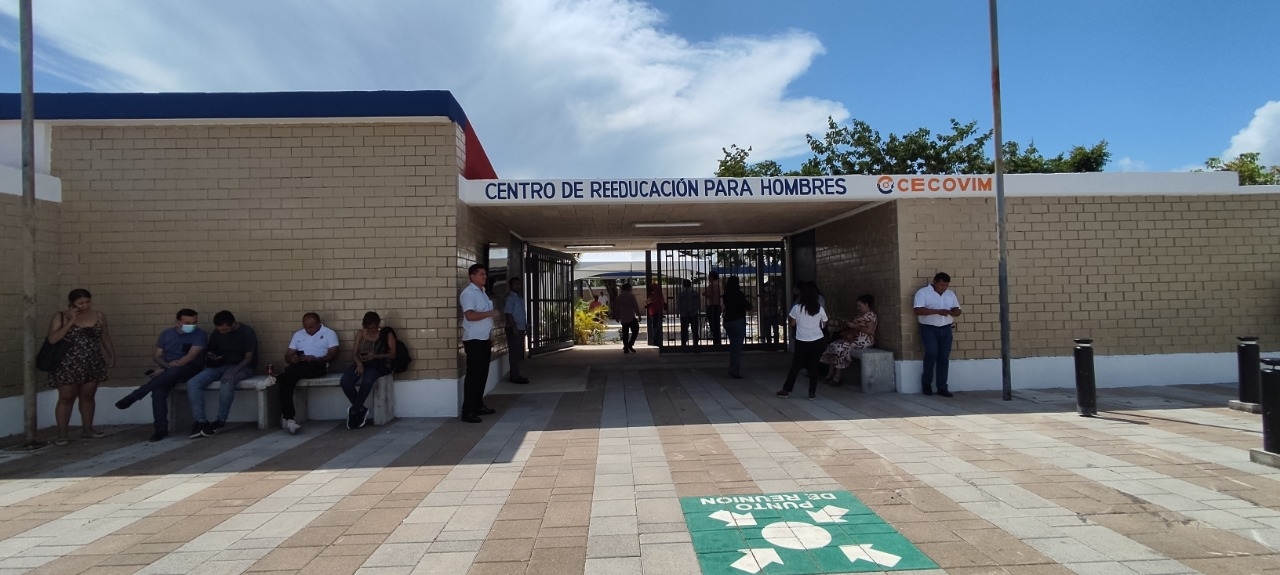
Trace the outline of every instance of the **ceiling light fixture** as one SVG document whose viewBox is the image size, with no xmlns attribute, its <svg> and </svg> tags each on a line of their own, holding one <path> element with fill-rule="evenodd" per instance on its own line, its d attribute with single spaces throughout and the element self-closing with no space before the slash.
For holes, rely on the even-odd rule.
<svg viewBox="0 0 1280 575">
<path fill-rule="evenodd" d="M 639 228 L 670 228 L 687 227 L 699 227 L 703 225 L 703 222 L 699 221 L 686 221 L 684 222 L 637 222 L 633 224 L 634 227 Z"/>
<path fill-rule="evenodd" d="M 564 245 L 564 249 L 606 249 L 615 247 L 615 244 L 572 244 L 568 245 Z"/>
</svg>

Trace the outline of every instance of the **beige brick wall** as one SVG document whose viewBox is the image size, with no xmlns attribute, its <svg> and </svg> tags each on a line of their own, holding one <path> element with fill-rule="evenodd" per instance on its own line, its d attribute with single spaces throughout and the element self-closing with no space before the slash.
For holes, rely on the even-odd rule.
<svg viewBox="0 0 1280 575">
<path fill-rule="evenodd" d="M 818 282 L 824 294 L 829 316 L 840 319 L 853 319 L 856 315 L 856 298 L 863 293 L 870 294 L 876 299 L 876 310 L 879 318 L 876 347 L 900 353 L 902 340 L 899 261 L 897 240 L 898 234 L 897 210 L 893 202 L 889 202 L 852 216 L 826 225 L 816 230 L 816 255 L 818 270 Z"/>
<path fill-rule="evenodd" d="M 23 325 L 24 298 L 23 277 L 24 248 L 22 223 L 25 217 L 20 196 L 0 194 L 0 270 L 4 270 L 0 275 L 0 374 L 0 398 L 23 395 L 23 378 L 22 367 L 24 362 Z M 59 254 L 58 224 L 61 205 L 55 202 L 37 201 L 36 214 L 37 346 L 46 333 L 51 316 L 57 310 L 65 306 L 65 296 L 72 288 L 64 288 L 59 276 L 63 271 Z M 38 374 L 40 389 L 43 389 L 43 374 Z"/>
<path fill-rule="evenodd" d="M 351 337 L 365 311 L 376 310 L 403 336 L 415 356 L 406 378 L 452 378 L 456 372 L 456 292 L 451 270 L 456 264 L 459 129 L 451 123 L 396 124 L 196 125 L 129 127 L 61 126 L 54 129 L 52 173 L 63 180 L 64 202 L 62 214 L 65 268 L 62 284 L 87 287 L 110 316 L 120 363 L 112 375 L 112 385 L 135 385 L 159 331 L 171 324 L 175 310 L 189 306 L 201 312 L 201 327 L 210 328 L 214 312 L 226 308 L 258 330 L 264 362 L 280 363 L 289 338 L 306 311 L 317 311 L 346 344 L 337 369 L 347 362 Z"/>
<path fill-rule="evenodd" d="M 1280 349 L 1280 195 L 1227 195 L 1029 198 L 1008 200 L 1012 356 L 1016 357 L 1070 355 L 1073 337 L 1093 337 L 1099 355 L 1232 352 L 1237 335 L 1259 335 L 1266 350 Z M 958 320 L 954 358 L 999 358 L 998 281 L 994 199 L 899 200 L 902 264 L 902 322 L 910 326 L 910 296 L 939 270 L 949 272 L 966 313 Z M 919 359 L 918 333 L 909 329 L 903 338 L 904 358 Z"/>
</svg>

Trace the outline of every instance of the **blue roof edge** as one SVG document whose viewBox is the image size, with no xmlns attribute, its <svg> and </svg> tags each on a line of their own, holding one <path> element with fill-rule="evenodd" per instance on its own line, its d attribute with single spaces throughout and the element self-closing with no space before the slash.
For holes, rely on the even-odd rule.
<svg viewBox="0 0 1280 575">
<path fill-rule="evenodd" d="M 460 105 L 449 91 L 440 90 L 414 91 L 265 92 L 243 93 L 35 93 L 35 112 L 37 120 L 145 120 L 259 118 L 355 118 L 443 116 L 462 126 L 467 126 L 467 119 Z M 21 118 L 21 95 L 12 93 L 0 94 L 0 120 L 17 120 Z"/>
</svg>

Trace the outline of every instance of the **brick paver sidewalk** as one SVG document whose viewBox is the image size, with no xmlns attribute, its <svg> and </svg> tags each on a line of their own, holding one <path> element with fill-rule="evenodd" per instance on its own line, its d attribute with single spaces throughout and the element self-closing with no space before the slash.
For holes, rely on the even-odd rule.
<svg viewBox="0 0 1280 575">
<path fill-rule="evenodd" d="M 584 369 L 587 385 L 540 393 L 537 380 L 526 393 L 489 397 L 499 413 L 476 425 L 441 419 L 398 420 L 384 427 L 348 431 L 336 422 L 312 422 L 297 436 L 236 426 L 214 438 L 143 443 L 143 427 L 116 430 L 110 437 L 3 463 L 0 473 L 0 573 L 78 573 L 555 574 L 834 573 L 912 567 L 911 573 L 1102 573 L 1280 573 L 1280 470 L 1250 464 L 1247 449 L 1260 446 L 1260 419 L 1223 408 L 1232 391 L 1223 385 L 1104 390 L 1099 419 L 1077 418 L 1071 396 L 1062 391 L 1028 391 L 1005 403 L 994 393 L 958 393 L 955 398 L 865 394 L 823 386 L 816 400 L 774 398 L 783 373 L 768 366 L 739 381 L 714 368 L 632 362 Z M 737 495 L 775 494 L 773 501 L 818 502 L 813 506 L 724 503 Z"/>
</svg>

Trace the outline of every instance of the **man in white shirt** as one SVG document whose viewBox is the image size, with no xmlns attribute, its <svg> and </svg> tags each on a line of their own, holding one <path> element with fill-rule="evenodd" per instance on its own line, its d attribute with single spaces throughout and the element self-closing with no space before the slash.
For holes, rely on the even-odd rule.
<svg viewBox="0 0 1280 575">
<path fill-rule="evenodd" d="M 463 345 L 466 356 L 466 369 L 460 418 L 464 422 L 481 423 L 479 416 L 496 412 L 483 404 L 483 396 L 488 376 L 491 353 L 490 339 L 495 317 L 499 315 L 485 291 L 487 280 L 487 267 L 483 264 L 475 264 L 469 267 L 469 283 L 459 296 L 460 306 L 463 313 L 462 330 Z"/>
<path fill-rule="evenodd" d="M 301 430 L 301 426 L 295 421 L 296 415 L 293 393 L 299 380 L 320 377 L 327 373 L 329 363 L 337 356 L 339 349 L 339 340 L 335 332 L 321 323 L 320 315 L 309 311 L 303 318 L 303 328 L 294 333 L 285 355 L 286 368 L 277 378 L 277 386 L 282 417 L 282 428 L 294 435 Z"/>
<path fill-rule="evenodd" d="M 508 281 L 509 292 L 504 302 L 505 332 L 508 348 L 508 354 L 510 366 L 509 381 L 515 384 L 528 384 L 529 380 L 523 376 L 520 370 L 520 364 L 525 354 L 525 338 L 527 330 L 527 320 L 521 278 L 513 278 Z"/>
<path fill-rule="evenodd" d="M 933 395 L 933 383 L 936 375 L 938 396 L 953 397 L 947 386 L 950 353 L 953 340 L 954 317 L 961 315 L 960 303 L 954 292 L 948 289 L 950 278 L 948 274 L 939 272 L 935 275 L 931 284 L 920 289 L 915 294 L 913 307 L 919 323 L 922 343 L 924 350 L 924 370 L 922 376 L 922 391 L 924 395 Z"/>
</svg>

